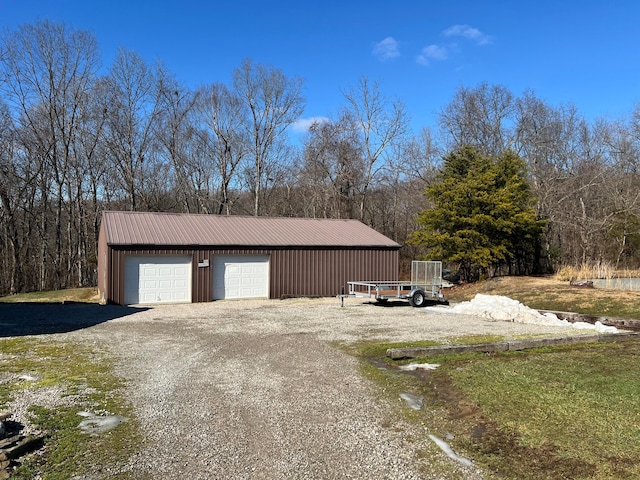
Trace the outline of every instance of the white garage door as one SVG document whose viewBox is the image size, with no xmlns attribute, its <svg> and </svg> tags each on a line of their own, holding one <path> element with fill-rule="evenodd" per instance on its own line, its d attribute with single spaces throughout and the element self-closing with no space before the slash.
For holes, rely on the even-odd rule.
<svg viewBox="0 0 640 480">
<path fill-rule="evenodd" d="M 178 256 L 164 255 L 162 256 L 126 256 L 125 261 L 125 304 L 177 303 L 191 303 L 191 256 Z"/>
<path fill-rule="evenodd" d="M 213 262 L 213 299 L 262 298 L 268 297 L 269 260 L 267 256 L 215 256 Z"/>
</svg>

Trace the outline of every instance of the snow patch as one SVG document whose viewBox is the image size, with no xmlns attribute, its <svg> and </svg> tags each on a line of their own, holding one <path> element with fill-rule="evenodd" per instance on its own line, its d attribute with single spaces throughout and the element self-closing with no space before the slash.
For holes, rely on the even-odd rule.
<svg viewBox="0 0 640 480">
<path fill-rule="evenodd" d="M 78 426 L 83 432 L 91 435 L 95 435 L 106 432 L 113 429 L 121 423 L 127 421 L 127 419 L 123 417 L 115 415 L 99 416 L 93 414 L 89 412 L 78 412 L 78 415 L 86 419 L 80 422 Z"/>
<path fill-rule="evenodd" d="M 400 398 L 404 400 L 411 409 L 416 410 L 421 410 L 423 406 L 423 398 L 409 393 L 401 393 Z"/>
<path fill-rule="evenodd" d="M 506 321 L 520 323 L 574 328 L 579 329 L 593 329 L 601 333 L 619 333 L 618 328 L 611 326 L 607 326 L 598 321 L 594 324 L 583 322 L 570 322 L 566 320 L 562 320 L 552 313 L 541 313 L 524 305 L 518 301 L 504 296 L 478 294 L 470 301 L 462 302 L 451 307 L 445 307 L 450 312 L 479 316 L 494 321 Z M 442 311 L 442 307 L 428 307 L 428 311 Z"/>
<path fill-rule="evenodd" d="M 409 364 L 400 366 L 399 369 L 405 371 L 414 371 L 418 369 L 430 370 L 434 370 L 441 365 L 439 364 L 434 364 L 424 363 L 420 364 L 416 363 L 411 363 Z"/>
<path fill-rule="evenodd" d="M 473 465 L 470 460 L 455 453 L 452 449 L 449 444 L 435 435 L 429 434 L 429 438 L 445 453 L 451 458 L 465 466 L 469 467 Z"/>
</svg>

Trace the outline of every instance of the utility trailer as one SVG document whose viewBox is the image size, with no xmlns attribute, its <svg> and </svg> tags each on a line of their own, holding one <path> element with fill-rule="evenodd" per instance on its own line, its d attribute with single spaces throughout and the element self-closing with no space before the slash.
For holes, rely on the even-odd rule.
<svg viewBox="0 0 640 480">
<path fill-rule="evenodd" d="M 446 303 L 442 293 L 442 261 L 412 261 L 411 276 L 411 281 L 353 281 L 347 282 L 349 293 L 340 297 L 349 296 L 374 299 L 380 303 L 384 303 L 391 299 L 399 299 L 408 300 L 413 307 L 421 307 L 426 306 L 427 300 L 432 299 L 442 303 Z"/>
</svg>

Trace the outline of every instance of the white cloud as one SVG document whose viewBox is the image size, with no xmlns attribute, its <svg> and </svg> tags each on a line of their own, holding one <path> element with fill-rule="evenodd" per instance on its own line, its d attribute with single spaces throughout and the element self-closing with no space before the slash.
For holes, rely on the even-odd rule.
<svg viewBox="0 0 640 480">
<path fill-rule="evenodd" d="M 301 118 L 297 120 L 293 123 L 291 127 L 294 132 L 299 133 L 304 133 L 308 131 L 313 124 L 320 124 L 328 122 L 330 120 L 326 117 L 320 116 L 314 116 L 307 118 Z"/>
<path fill-rule="evenodd" d="M 474 41 L 479 45 L 487 45 L 492 43 L 492 37 L 488 35 L 483 33 L 479 30 L 475 28 L 468 25 L 454 25 L 443 31 L 444 36 L 449 37 L 460 37 L 468 39 Z"/>
<path fill-rule="evenodd" d="M 392 37 L 387 37 L 379 42 L 375 43 L 373 47 L 372 54 L 382 61 L 389 60 L 400 56 L 399 42 Z"/>
<path fill-rule="evenodd" d="M 441 61 L 446 60 L 451 56 L 460 51 L 460 47 L 454 38 L 461 38 L 475 42 L 478 45 L 487 45 L 492 43 L 492 37 L 469 25 L 453 25 L 442 32 L 443 36 L 449 39 L 445 45 L 439 45 L 433 44 L 423 48 L 421 52 L 416 58 L 417 63 L 428 66 L 433 60 Z"/>
<path fill-rule="evenodd" d="M 431 60 L 446 60 L 448 57 L 448 51 L 446 47 L 441 46 L 433 44 L 423 48 L 422 52 L 416 57 L 416 61 L 420 64 L 425 65 L 429 65 Z"/>
</svg>

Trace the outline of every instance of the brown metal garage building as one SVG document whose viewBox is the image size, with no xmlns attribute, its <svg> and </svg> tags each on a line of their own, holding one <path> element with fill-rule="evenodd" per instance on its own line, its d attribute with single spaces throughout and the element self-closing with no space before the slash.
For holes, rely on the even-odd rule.
<svg viewBox="0 0 640 480">
<path fill-rule="evenodd" d="M 281 298 L 289 296 L 333 296 L 339 294 L 348 281 L 358 280 L 375 281 L 397 281 L 400 245 L 357 220 L 283 218 L 105 211 L 102 217 L 98 248 L 98 290 L 103 301 L 120 304 L 179 302 L 206 302 L 218 299 L 245 298 Z"/>
</svg>

